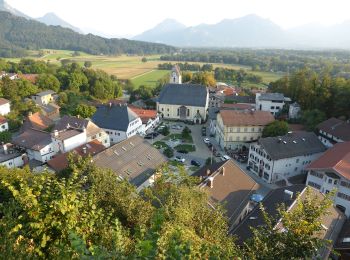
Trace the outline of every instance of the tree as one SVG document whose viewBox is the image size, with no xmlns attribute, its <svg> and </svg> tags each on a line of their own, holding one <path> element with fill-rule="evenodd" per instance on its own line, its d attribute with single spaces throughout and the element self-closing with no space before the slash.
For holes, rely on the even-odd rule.
<svg viewBox="0 0 350 260">
<path fill-rule="evenodd" d="M 140 60 L 144 63 L 146 63 L 148 61 L 146 57 L 144 57 Z"/>
<path fill-rule="evenodd" d="M 194 74 L 192 78 L 192 83 L 205 85 L 206 86 L 215 86 L 216 82 L 214 78 L 214 77 L 213 73 L 209 72 L 198 72 Z"/>
<path fill-rule="evenodd" d="M 321 197 L 311 193 L 310 188 L 307 188 L 306 192 L 302 197 L 299 193 L 296 204 L 291 210 L 287 210 L 283 205 L 280 206 L 276 217 L 268 215 L 262 206 L 261 207 L 265 223 L 256 229 L 252 229 L 253 233 L 253 238 L 247 241 L 244 245 L 243 258 L 255 260 L 260 259 L 310 259 L 317 254 L 318 250 L 330 243 L 317 236 L 319 232 L 323 231 L 322 222 L 322 217 L 329 213 L 327 211 L 332 204 L 330 197 L 331 195 Z M 276 225 L 280 219 L 280 224 Z"/>
<path fill-rule="evenodd" d="M 0 142 L 3 143 L 7 143 L 11 142 L 12 136 L 11 132 L 7 131 L 2 131 L 4 132 L 0 132 Z"/>
<path fill-rule="evenodd" d="M 170 134 L 170 131 L 168 126 L 165 126 L 160 132 L 162 135 L 167 136 Z"/>
<path fill-rule="evenodd" d="M 38 78 L 36 84 L 42 89 L 50 89 L 56 92 L 58 92 L 60 89 L 60 83 L 59 81 L 54 75 L 50 74 L 40 74 Z"/>
<path fill-rule="evenodd" d="M 282 136 L 288 133 L 289 129 L 288 123 L 284 121 L 281 121 L 277 120 L 265 126 L 263 130 L 262 135 L 264 137 L 269 137 Z"/>
<path fill-rule="evenodd" d="M 164 150 L 164 155 L 168 157 L 169 158 L 173 157 L 174 155 L 174 150 L 172 148 L 168 147 Z"/>
<path fill-rule="evenodd" d="M 75 115 L 78 115 L 84 118 L 91 118 L 91 117 L 96 111 L 96 107 L 87 105 L 85 104 L 80 104 L 76 107 L 75 111 Z"/>
<path fill-rule="evenodd" d="M 90 61 L 85 61 L 84 64 L 85 69 L 86 68 L 90 68 L 92 66 L 92 62 Z"/>
<path fill-rule="evenodd" d="M 302 113 L 301 120 L 305 127 L 308 131 L 313 131 L 315 130 L 317 125 L 323 121 L 326 120 L 326 116 L 325 113 L 319 110 L 315 109 L 311 110 L 307 110 L 303 112 Z"/>
</svg>

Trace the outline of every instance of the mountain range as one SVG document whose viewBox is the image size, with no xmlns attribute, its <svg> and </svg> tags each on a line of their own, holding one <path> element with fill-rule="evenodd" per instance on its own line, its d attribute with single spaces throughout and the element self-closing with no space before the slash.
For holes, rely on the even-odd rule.
<svg viewBox="0 0 350 260">
<path fill-rule="evenodd" d="M 269 48 L 297 48 L 301 49 L 322 48 L 335 48 L 350 49 L 350 21 L 326 27 L 318 24 L 310 24 L 286 30 L 282 28 L 268 19 L 262 18 L 256 15 L 248 15 L 234 19 L 225 19 L 218 23 L 214 24 L 201 24 L 197 26 L 187 27 L 175 20 L 167 19 L 153 28 L 132 38 L 138 40 L 168 44 L 181 47 L 224 47 Z"/>
</svg>

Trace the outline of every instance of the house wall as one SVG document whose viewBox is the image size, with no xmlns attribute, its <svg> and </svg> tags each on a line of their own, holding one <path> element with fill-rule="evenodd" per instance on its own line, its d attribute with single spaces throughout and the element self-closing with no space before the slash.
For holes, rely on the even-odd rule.
<svg viewBox="0 0 350 260">
<path fill-rule="evenodd" d="M 154 174 L 151 176 L 143 183 L 138 187 L 137 186 L 137 190 L 138 192 L 142 190 L 147 187 L 151 186 L 154 182 L 155 180 L 155 176 Z"/>
<path fill-rule="evenodd" d="M 333 147 L 335 143 L 339 143 L 344 142 L 343 140 L 332 135 L 328 133 L 321 130 L 320 130 L 318 134 L 318 137 L 323 144 L 327 147 L 329 148 Z"/>
<path fill-rule="evenodd" d="M 220 114 L 218 114 L 216 124 L 216 140 L 219 144 L 221 148 L 228 148 L 233 149 L 246 144 L 248 142 L 252 142 L 257 140 L 261 137 L 264 126 L 251 125 L 243 126 L 237 126 L 229 127 L 224 125 L 222 118 Z"/>
<path fill-rule="evenodd" d="M 181 120 L 180 115 L 177 110 L 182 106 L 178 105 L 174 105 L 162 104 L 157 103 L 157 109 L 162 115 L 164 119 L 170 119 Z M 187 115 L 185 120 L 189 120 L 194 121 L 197 113 L 198 110 L 200 112 L 199 113 L 205 122 L 207 115 L 207 110 L 208 106 L 204 107 L 188 106 L 185 107 L 188 109 Z"/>
<path fill-rule="evenodd" d="M 264 100 L 260 100 L 259 97 L 260 95 L 257 94 L 256 97 L 256 110 L 266 111 L 270 112 L 274 115 L 276 115 L 282 109 L 284 105 L 284 101 L 276 101 Z"/>
<path fill-rule="evenodd" d="M 336 193 L 333 200 L 335 205 L 339 205 L 345 208 L 345 215 L 350 218 L 350 180 L 345 178 L 341 175 L 334 171 L 331 172 L 337 176 L 336 178 L 332 177 L 326 175 L 327 170 L 309 170 L 308 173 L 306 184 L 316 189 L 325 194 L 335 189 Z"/>
<path fill-rule="evenodd" d="M 0 106 L 0 115 L 1 115 L 3 116 L 8 114 L 9 112 L 10 114 L 10 103 L 7 103 Z"/>
<path fill-rule="evenodd" d="M 142 122 L 140 118 L 138 118 L 133 121 L 130 122 L 126 133 L 127 138 L 129 138 L 137 134 L 144 134 L 142 127 Z"/>
<path fill-rule="evenodd" d="M 5 161 L 1 163 L 0 164 L 2 166 L 4 166 L 8 168 L 13 168 L 22 167 L 24 164 L 23 156 L 25 156 L 25 154 L 21 155 L 18 156 L 18 157 Z"/>
<path fill-rule="evenodd" d="M 4 122 L 6 123 L 0 125 L 0 132 L 8 131 L 9 129 L 8 122 Z"/>
<path fill-rule="evenodd" d="M 253 172 L 267 183 L 272 183 L 298 175 L 305 173 L 306 174 L 305 168 L 311 163 L 319 158 L 323 153 L 318 153 L 298 156 L 276 160 L 272 160 L 266 151 L 259 145 L 251 145 L 250 147 L 248 159 L 248 164 L 251 168 L 252 173 Z"/>
<path fill-rule="evenodd" d="M 63 153 L 68 152 L 77 147 L 86 143 L 87 138 L 86 137 L 86 133 L 85 131 L 81 133 L 70 138 L 63 140 L 56 139 L 54 136 L 52 138 L 54 150 L 56 153 L 61 152 Z"/>
<path fill-rule="evenodd" d="M 99 133 L 93 136 L 87 137 L 86 143 L 88 143 L 94 140 L 96 140 L 102 143 L 106 148 L 110 146 L 110 137 L 105 131 L 101 130 Z"/>
<path fill-rule="evenodd" d="M 39 151 L 34 150 L 30 149 L 27 149 L 27 152 L 29 160 L 35 159 L 35 160 L 43 162 L 47 162 L 49 160 L 53 158 L 53 156 L 57 153 L 54 151 L 53 144 L 54 143 L 51 143 L 43 148 Z"/>
<path fill-rule="evenodd" d="M 43 96 L 38 96 L 36 95 L 32 96 L 32 99 L 36 104 L 41 105 L 46 105 L 54 100 L 53 99 L 53 98 L 51 94 Z"/>
</svg>

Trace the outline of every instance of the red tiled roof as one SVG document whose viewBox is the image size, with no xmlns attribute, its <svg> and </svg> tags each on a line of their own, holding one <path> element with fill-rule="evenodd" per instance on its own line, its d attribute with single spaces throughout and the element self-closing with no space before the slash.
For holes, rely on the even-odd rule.
<svg viewBox="0 0 350 260">
<path fill-rule="evenodd" d="M 37 77 L 40 75 L 38 74 L 18 74 L 18 76 L 19 78 L 27 80 L 31 82 L 32 83 L 36 83 Z"/>
<path fill-rule="evenodd" d="M 7 122 L 7 119 L 4 117 L 0 115 L 0 124 L 3 124 Z"/>
<path fill-rule="evenodd" d="M 132 105 L 128 105 L 128 106 L 133 112 L 137 114 L 137 116 L 141 119 L 143 123 L 148 123 L 146 122 L 150 119 L 155 119 L 157 116 L 157 111 L 155 110 L 147 110 L 140 108 L 137 107 Z"/>
<path fill-rule="evenodd" d="M 345 178 L 350 179 L 350 142 L 346 142 L 342 143 L 338 143 L 333 147 L 326 151 L 320 158 L 309 165 L 306 169 L 313 170 L 334 170 Z"/>
<path fill-rule="evenodd" d="M 32 128 L 40 130 L 44 130 L 51 126 L 54 123 L 51 119 L 44 115 L 39 112 L 37 112 L 30 115 L 26 118 L 26 119 L 24 123 L 24 129 L 28 129 Z"/>
<path fill-rule="evenodd" d="M 220 114 L 222 118 L 223 122 L 224 125 L 229 127 L 232 126 L 264 126 L 274 121 L 275 120 L 273 116 L 270 112 L 262 111 L 247 111 L 227 110 L 220 110 Z"/>
<path fill-rule="evenodd" d="M 89 155 L 94 155 L 100 152 L 106 148 L 99 142 L 100 141 L 95 140 L 80 146 L 71 151 L 83 157 Z M 68 158 L 68 153 L 63 153 L 65 154 L 61 154 L 57 155 L 52 159 L 47 162 L 50 167 L 57 172 L 61 171 L 67 168 L 68 166 L 68 161 L 67 156 Z M 84 153 L 84 148 L 86 149 L 86 153 Z"/>
<path fill-rule="evenodd" d="M 0 98 L 0 106 L 5 104 L 10 103 L 10 101 L 6 99 L 2 98 Z"/>
</svg>

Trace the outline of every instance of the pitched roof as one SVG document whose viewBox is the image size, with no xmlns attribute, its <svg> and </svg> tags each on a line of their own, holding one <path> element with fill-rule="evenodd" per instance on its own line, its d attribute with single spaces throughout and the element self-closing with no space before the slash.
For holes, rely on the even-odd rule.
<svg viewBox="0 0 350 260">
<path fill-rule="evenodd" d="M 234 95 L 230 95 L 225 97 L 225 100 L 233 101 L 238 103 L 242 103 L 255 104 L 255 96 L 244 96 Z"/>
<path fill-rule="evenodd" d="M 247 110 L 254 109 L 255 107 L 255 105 L 251 104 L 244 103 L 240 103 L 230 104 L 225 103 L 220 106 L 220 109 L 225 109 L 242 110 Z"/>
<path fill-rule="evenodd" d="M 37 112 L 27 116 L 25 120 L 22 128 L 23 130 L 24 131 L 31 128 L 39 130 L 44 130 L 53 125 L 53 120 L 44 115 L 39 112 Z"/>
<path fill-rule="evenodd" d="M 203 107 L 207 104 L 207 100 L 208 92 L 206 87 L 202 85 L 196 84 L 166 84 L 162 89 L 158 101 L 161 104 L 181 105 Z"/>
<path fill-rule="evenodd" d="M 346 142 L 342 143 L 338 143 L 334 146 L 326 151 L 322 156 L 308 166 L 307 169 L 312 170 L 327 170 L 334 171 L 341 175 L 346 179 L 350 180 L 350 142 Z"/>
<path fill-rule="evenodd" d="M 82 134 L 83 132 L 82 130 L 78 130 L 69 128 L 70 129 L 66 129 L 59 132 L 57 130 L 57 132 L 55 131 L 52 135 L 53 138 L 63 141 L 71 138 L 78 135 Z"/>
<path fill-rule="evenodd" d="M 338 138 L 344 141 L 350 141 L 350 123 L 349 121 L 345 121 L 335 118 L 331 118 L 321 123 L 316 128 Z"/>
<path fill-rule="evenodd" d="M 52 90 L 47 90 L 40 92 L 34 95 L 37 96 L 41 96 L 42 97 L 43 96 L 55 94 L 56 93 Z"/>
<path fill-rule="evenodd" d="M 8 143 L 0 146 L 0 163 L 5 162 L 12 159 L 22 156 L 26 153 L 25 152 L 20 150 L 21 149 L 16 149 L 13 144 L 9 143 Z M 6 152 L 5 150 L 6 148 Z"/>
<path fill-rule="evenodd" d="M 133 184 L 138 187 L 153 175 L 155 171 L 159 166 L 167 161 L 166 157 L 158 150 L 141 137 L 137 135 L 132 137 L 108 148 L 93 157 L 93 160 L 96 166 L 112 170 L 121 177 L 128 180 Z"/>
<path fill-rule="evenodd" d="M 0 106 L 6 104 L 10 103 L 10 101 L 6 99 L 2 98 L 0 98 Z"/>
<path fill-rule="evenodd" d="M 265 209 L 266 213 L 273 218 L 278 218 L 278 206 L 284 203 L 287 208 L 289 208 L 295 200 L 298 193 L 302 192 L 306 186 L 303 184 L 296 184 L 298 185 L 287 186 L 289 187 L 278 188 L 273 190 L 268 193 L 261 203 Z M 230 233 L 237 236 L 237 242 L 242 245 L 244 241 L 252 237 L 254 235 L 249 227 L 257 228 L 265 223 L 263 215 L 258 205 L 246 216 L 246 217 L 243 221 L 238 224 Z M 293 192 L 292 198 L 285 196 L 285 190 Z"/>
<path fill-rule="evenodd" d="M 229 127 L 232 126 L 264 126 L 274 121 L 275 120 L 273 116 L 270 112 L 264 111 L 246 111 L 228 110 L 224 109 L 226 110 L 220 110 L 219 116 L 220 114 L 224 125 Z"/>
<path fill-rule="evenodd" d="M 140 117 L 143 124 L 145 124 L 151 119 L 155 119 L 157 116 L 157 111 L 155 110 L 148 110 L 137 107 L 133 105 L 129 105 L 128 107 L 136 114 Z"/>
<path fill-rule="evenodd" d="M 26 131 L 17 136 L 18 137 L 13 138 L 13 144 L 29 149 L 39 151 L 46 146 L 52 143 L 51 137 L 50 133 L 39 130 L 33 129 L 27 129 Z"/>
<path fill-rule="evenodd" d="M 72 116 L 65 115 L 57 122 L 53 129 L 54 130 L 62 131 L 62 130 L 70 128 L 82 130 L 86 130 L 87 137 L 93 136 L 99 133 L 104 130 L 100 128 L 95 124 L 93 122 L 83 118 Z"/>
<path fill-rule="evenodd" d="M 18 76 L 19 78 L 27 80 L 31 82 L 32 83 L 36 83 L 37 77 L 38 79 L 39 74 L 18 74 Z"/>
<path fill-rule="evenodd" d="M 138 116 L 130 109 L 125 105 L 116 105 L 110 104 L 112 105 L 103 105 L 98 107 L 96 112 L 91 118 L 94 123 L 101 128 L 114 130 L 127 131 L 130 122 L 138 118 Z"/>
<path fill-rule="evenodd" d="M 90 155 L 92 156 L 99 153 L 100 152 L 106 148 L 101 144 L 101 143 L 96 140 L 95 140 L 80 146 L 71 151 L 72 153 L 77 154 L 83 157 Z M 70 153 L 62 153 L 64 154 L 60 154 L 53 156 L 55 157 L 47 162 L 47 163 L 54 171 L 59 172 L 67 168 L 68 166 L 68 154 Z"/>
<path fill-rule="evenodd" d="M 51 103 L 44 105 L 40 105 L 40 107 L 43 111 L 47 113 L 51 113 L 56 111 L 60 109 L 60 105 L 59 107 L 58 105 L 53 103 Z"/>
<path fill-rule="evenodd" d="M 293 132 L 286 135 L 285 136 L 275 137 L 260 138 L 259 143 L 270 157 L 274 160 L 277 160 L 285 158 L 290 158 L 294 157 L 308 154 L 312 154 L 324 152 L 327 149 L 314 133 L 310 132 L 305 132 L 301 131 L 299 132 Z"/>
<path fill-rule="evenodd" d="M 225 207 L 230 223 L 233 224 L 246 206 L 250 199 L 250 196 L 260 188 L 260 185 L 236 165 L 231 159 L 222 163 L 215 164 L 208 168 L 211 170 L 208 176 L 207 173 L 206 175 L 208 167 L 200 170 L 195 175 L 202 176 L 202 181 L 199 187 L 203 190 L 209 193 L 209 204 L 214 207 L 219 203 Z M 211 178 L 213 183 L 211 189 L 209 182 Z"/>
</svg>

